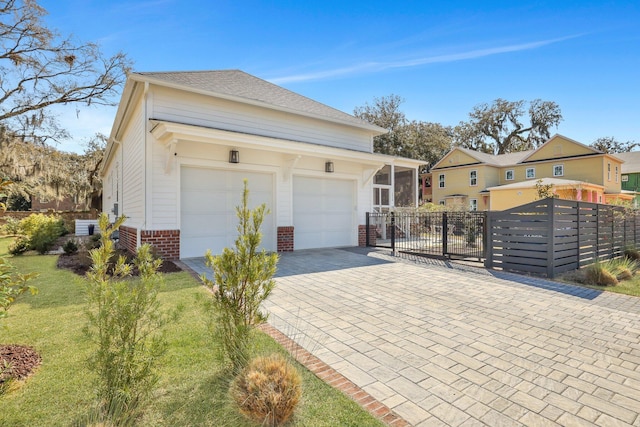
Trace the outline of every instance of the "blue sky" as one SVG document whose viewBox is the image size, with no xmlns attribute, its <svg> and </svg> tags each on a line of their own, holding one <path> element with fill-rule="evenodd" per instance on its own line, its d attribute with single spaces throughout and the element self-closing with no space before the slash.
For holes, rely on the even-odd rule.
<svg viewBox="0 0 640 427">
<path fill-rule="evenodd" d="M 525 2 L 501 1 L 454 1 L 442 2 L 420 1 L 253 1 L 153 0 L 145 1 L 41 0 L 41 4 L 49 11 L 47 22 L 64 34 L 72 33 L 77 39 L 98 42 L 106 53 L 125 51 L 134 62 L 134 71 L 240 69 L 348 113 L 376 97 L 396 94 L 405 99 L 402 109 L 409 119 L 453 125 L 466 119 L 473 106 L 499 98 L 512 100 L 541 98 L 559 103 L 564 119 L 557 132 L 587 144 L 599 137 L 613 136 L 622 141 L 640 139 L 640 1 L 547 1 Z M 78 117 L 73 107 L 60 112 L 62 121 L 79 141 L 98 131 L 108 134 L 115 114 L 115 108 L 84 108 Z M 62 149 L 75 150 L 76 144 L 65 144 Z"/>
</svg>

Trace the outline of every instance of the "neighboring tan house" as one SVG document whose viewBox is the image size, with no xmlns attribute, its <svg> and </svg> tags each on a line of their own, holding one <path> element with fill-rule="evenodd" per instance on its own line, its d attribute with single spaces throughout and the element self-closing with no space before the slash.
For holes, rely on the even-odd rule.
<svg viewBox="0 0 640 427">
<path fill-rule="evenodd" d="M 248 180 L 251 206 L 266 202 L 270 212 L 262 226 L 264 249 L 286 251 L 297 249 L 352 246 L 364 243 L 366 212 L 376 209 L 382 210 L 401 205 L 415 206 L 417 202 L 417 171 L 422 162 L 373 153 L 373 138 L 386 130 L 238 70 L 221 71 L 132 73 L 128 77 L 110 136 L 101 173 L 103 181 L 103 211 L 110 213 L 110 218 L 124 214 L 127 219 L 119 234 L 121 244 L 132 251 L 144 243 L 153 243 L 166 259 L 202 257 L 209 248 L 215 254 L 233 245 L 237 235 L 236 207 L 240 202 L 244 179 Z"/>
<path fill-rule="evenodd" d="M 622 190 L 630 191 L 635 193 L 634 204 L 636 207 L 640 206 L 640 151 L 633 151 L 635 152 L 616 153 L 615 156 L 623 160 L 621 181 L 622 185 Z"/>
<path fill-rule="evenodd" d="M 454 148 L 438 162 L 434 166 L 431 170 L 433 177 L 433 202 L 450 206 L 463 207 L 473 210 L 504 210 L 533 201 L 538 198 L 537 184 L 550 185 L 553 192 L 560 198 L 601 203 L 610 203 L 616 201 L 631 201 L 634 195 L 621 189 L 621 174 L 623 161 L 617 157 L 605 153 L 560 135 L 555 135 L 537 149 L 501 155 L 492 155 L 458 147 Z"/>
</svg>

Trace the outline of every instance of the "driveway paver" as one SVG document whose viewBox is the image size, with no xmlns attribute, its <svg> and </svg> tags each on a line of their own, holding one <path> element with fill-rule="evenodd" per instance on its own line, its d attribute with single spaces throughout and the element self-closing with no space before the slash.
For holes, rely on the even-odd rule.
<svg viewBox="0 0 640 427">
<path fill-rule="evenodd" d="M 560 284 L 535 278 L 462 267 L 451 268 L 446 263 L 420 259 L 407 260 L 355 249 L 301 251 L 281 255 L 276 288 L 267 304 L 271 324 L 415 426 L 518 425 L 627 425 L 640 426 L 640 299 Z"/>
<path fill-rule="evenodd" d="M 450 266 L 443 262 L 392 258 L 381 253 L 352 250 L 316 250 L 282 254 L 277 280 L 279 284 L 266 305 L 271 314 L 270 323 L 414 425 L 567 425 L 640 425 L 640 299 L 561 284 L 540 279 L 478 269 Z"/>
</svg>

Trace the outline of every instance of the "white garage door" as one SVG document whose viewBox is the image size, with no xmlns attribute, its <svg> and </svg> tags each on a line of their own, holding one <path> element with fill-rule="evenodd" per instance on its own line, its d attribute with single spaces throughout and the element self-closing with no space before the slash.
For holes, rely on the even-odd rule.
<svg viewBox="0 0 640 427">
<path fill-rule="evenodd" d="M 268 250 L 275 250 L 273 200 L 273 176 L 268 174 L 218 170 L 190 167 L 181 167 L 181 240 L 180 254 L 181 258 L 202 257 L 209 248 L 215 254 L 221 253 L 224 247 L 232 247 L 237 236 L 238 219 L 234 208 L 239 205 L 242 197 L 243 179 L 248 179 L 249 193 L 249 206 L 252 208 L 264 202 L 273 213 L 266 216 L 261 229 L 263 236 L 262 247 Z"/>
<path fill-rule="evenodd" d="M 356 234 L 354 223 L 354 193 L 355 185 L 354 181 L 294 176 L 293 183 L 293 207 L 294 237 L 294 249 L 300 249 L 330 247 L 347 246 L 353 245 Z"/>
</svg>

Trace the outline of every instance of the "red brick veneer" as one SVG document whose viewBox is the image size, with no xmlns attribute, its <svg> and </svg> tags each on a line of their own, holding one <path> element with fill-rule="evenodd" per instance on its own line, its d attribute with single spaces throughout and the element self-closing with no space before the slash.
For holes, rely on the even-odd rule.
<svg viewBox="0 0 640 427">
<path fill-rule="evenodd" d="M 141 244 L 147 243 L 155 247 L 161 257 L 166 260 L 174 260 L 180 258 L 180 230 L 141 230 Z"/>
<path fill-rule="evenodd" d="M 277 252 L 290 252 L 294 250 L 294 226 L 283 226 L 277 228 Z"/>
<path fill-rule="evenodd" d="M 366 236 L 366 232 L 367 226 L 365 225 L 358 225 L 358 246 L 363 247 L 367 246 Z M 375 246 L 377 238 L 376 229 L 376 225 L 369 225 L 369 245 Z"/>
<path fill-rule="evenodd" d="M 124 226 L 119 226 L 119 244 L 129 252 L 135 254 L 137 247 L 137 229 L 132 227 Z"/>
</svg>

